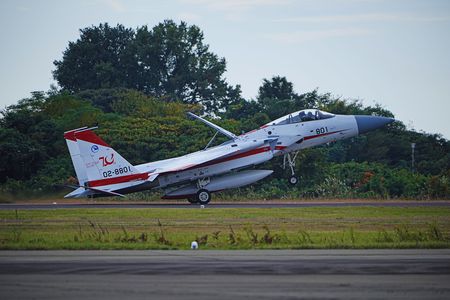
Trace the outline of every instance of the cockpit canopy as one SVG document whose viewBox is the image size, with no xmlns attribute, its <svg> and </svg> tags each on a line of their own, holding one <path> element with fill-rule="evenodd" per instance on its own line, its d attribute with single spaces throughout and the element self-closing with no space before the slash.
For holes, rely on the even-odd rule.
<svg viewBox="0 0 450 300">
<path fill-rule="evenodd" d="M 315 109 L 305 109 L 282 117 L 276 120 L 269 123 L 268 125 L 282 125 L 296 123 L 311 121 L 327 119 L 334 117 L 336 115 L 329 113 L 325 112 Z"/>
</svg>

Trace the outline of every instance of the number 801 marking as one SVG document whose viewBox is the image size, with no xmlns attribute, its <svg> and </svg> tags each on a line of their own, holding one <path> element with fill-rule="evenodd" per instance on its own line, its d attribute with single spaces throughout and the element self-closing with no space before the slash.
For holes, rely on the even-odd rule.
<svg viewBox="0 0 450 300">
<path fill-rule="evenodd" d="M 322 128 L 317 128 L 316 130 L 316 134 L 323 134 L 328 132 L 328 128 L 326 127 L 320 127 Z"/>
</svg>

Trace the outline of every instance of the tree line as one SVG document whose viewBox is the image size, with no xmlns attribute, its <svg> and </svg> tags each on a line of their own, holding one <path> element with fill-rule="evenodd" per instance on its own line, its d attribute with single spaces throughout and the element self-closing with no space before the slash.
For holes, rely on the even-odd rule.
<svg viewBox="0 0 450 300">
<path fill-rule="evenodd" d="M 55 60 L 54 77 L 63 89 L 72 93 L 90 89 L 115 88 L 120 87 L 138 90 L 148 95 L 161 98 L 167 101 L 179 101 L 192 104 L 201 103 L 207 111 L 215 112 L 240 99 L 240 86 L 231 86 L 225 81 L 226 61 L 210 51 L 209 46 L 203 43 L 204 37 L 202 31 L 196 26 L 189 26 L 184 22 L 177 24 L 169 19 L 151 28 L 145 25 L 134 30 L 119 24 L 113 28 L 106 23 L 80 30 L 80 38 L 75 42 L 70 42 L 63 54 L 62 60 Z"/>
<path fill-rule="evenodd" d="M 258 127 L 285 114 L 305 108 L 317 108 L 340 114 L 368 114 L 394 117 L 391 112 L 378 105 L 365 107 L 361 102 L 337 98 L 328 93 L 322 94 L 317 90 L 301 93 L 295 91 L 293 85 L 287 78 L 280 76 L 264 79 L 255 99 L 242 99 L 239 86 L 230 86 L 224 78 L 227 61 L 211 52 L 203 40 L 203 34 L 198 27 L 167 20 L 150 29 L 146 26 L 132 29 L 119 25 L 112 27 L 106 23 L 80 30 L 80 39 L 70 42 L 61 60 L 55 62 L 54 76 L 60 88 L 54 88 L 47 92 L 33 92 L 29 98 L 23 99 L 1 111 L 0 126 L 0 191 L 1 195 L 64 193 L 59 185 L 73 181 L 74 172 L 62 134 L 65 130 L 99 124 L 98 133 L 125 157 L 135 164 L 177 156 L 202 149 L 214 133 L 202 124 L 188 119 L 185 112 L 191 111 L 211 117 L 221 126 L 238 134 Z M 275 159 L 261 167 L 275 170 L 273 176 L 253 186 L 224 193 L 223 197 L 239 196 L 253 198 L 308 197 L 449 198 L 450 154 L 450 142 L 441 136 L 408 130 L 402 122 L 397 121 L 384 128 L 352 139 L 302 151 L 296 168 L 301 182 L 293 187 L 286 183 L 287 172 L 281 168 L 282 159 Z M 416 168 L 411 170 L 411 142 L 416 143 Z"/>
</svg>

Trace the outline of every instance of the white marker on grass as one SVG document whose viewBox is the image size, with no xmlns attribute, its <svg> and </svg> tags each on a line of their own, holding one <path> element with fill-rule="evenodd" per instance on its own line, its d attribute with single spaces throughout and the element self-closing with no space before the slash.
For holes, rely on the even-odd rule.
<svg viewBox="0 0 450 300">
<path fill-rule="evenodd" d="M 191 241 L 191 249 L 195 250 L 198 249 L 198 245 L 197 241 L 193 241 L 192 243 Z"/>
</svg>

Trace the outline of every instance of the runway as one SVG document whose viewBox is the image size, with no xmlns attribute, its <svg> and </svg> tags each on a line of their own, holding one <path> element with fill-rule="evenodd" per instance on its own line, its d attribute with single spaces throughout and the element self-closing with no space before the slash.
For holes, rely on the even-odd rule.
<svg viewBox="0 0 450 300">
<path fill-rule="evenodd" d="M 450 295 L 450 249 L 437 250 L 299 250 L 193 251 L 0 251 L 0 299 L 34 298 L 39 299 L 140 299 L 144 298 L 169 299 L 333 299 L 448 299 Z"/>
<path fill-rule="evenodd" d="M 369 206 L 380 207 L 450 207 L 450 201 L 352 201 L 344 202 L 346 201 L 311 202 L 307 201 L 303 202 L 275 202 L 270 201 L 266 202 L 238 202 L 216 203 L 212 202 L 205 207 L 210 208 L 285 208 L 308 207 L 365 207 Z M 71 209 L 94 208 L 129 208 L 133 209 L 146 208 L 177 208 L 196 209 L 200 207 L 199 205 L 194 205 L 187 203 L 174 202 L 140 203 L 121 202 L 111 203 L 58 203 L 24 203 L 0 204 L 0 210 L 26 210 L 49 209 Z"/>
</svg>

